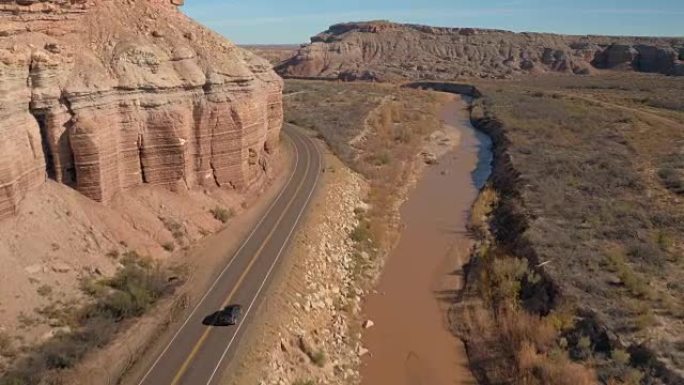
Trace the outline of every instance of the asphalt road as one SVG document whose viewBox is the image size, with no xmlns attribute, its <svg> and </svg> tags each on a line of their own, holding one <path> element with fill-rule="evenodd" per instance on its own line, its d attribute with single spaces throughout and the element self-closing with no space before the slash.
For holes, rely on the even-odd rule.
<svg viewBox="0 0 684 385">
<path fill-rule="evenodd" d="M 285 131 L 294 144 L 296 161 L 294 169 L 288 181 L 259 222 L 235 254 L 227 260 L 227 264 L 211 287 L 179 328 L 174 336 L 139 381 L 138 385 L 217 385 L 221 376 L 221 371 L 234 356 L 241 339 L 249 325 L 254 322 L 256 310 L 285 250 L 295 231 L 316 187 L 322 168 L 322 156 L 317 146 L 311 139 L 291 128 L 286 127 Z M 244 308 L 238 325 L 226 327 L 205 326 L 202 322 L 205 318 L 229 304 L 240 304 Z"/>
</svg>

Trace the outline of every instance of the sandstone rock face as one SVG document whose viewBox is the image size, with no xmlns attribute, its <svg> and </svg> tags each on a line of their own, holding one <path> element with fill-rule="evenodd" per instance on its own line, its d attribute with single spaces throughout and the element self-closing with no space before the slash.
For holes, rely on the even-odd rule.
<svg viewBox="0 0 684 385">
<path fill-rule="evenodd" d="M 247 190 L 261 182 L 268 165 L 269 156 L 276 150 L 282 121 L 282 81 L 270 68 L 269 63 L 197 25 L 178 11 L 179 0 L 98 1 L 76 0 L 0 0 L 0 184 L 0 218 L 12 215 L 23 195 L 49 178 L 71 186 L 94 200 L 106 202 L 115 194 L 145 183 L 175 188 L 191 188 L 195 186 L 216 186 Z"/>
<path fill-rule="evenodd" d="M 515 33 L 506 31 L 465 28 L 440 28 L 416 25 L 397 24 L 382 21 L 338 24 L 311 39 L 311 44 L 302 47 L 294 57 L 275 68 L 280 74 L 287 77 L 381 80 L 407 79 L 416 80 L 437 80 L 452 79 L 459 76 L 490 77 L 504 77 L 518 73 L 538 73 L 551 71 L 584 74 L 591 73 L 594 68 L 626 69 L 675 75 L 679 73 L 678 66 L 684 44 L 684 39 L 577 36 L 531 33 Z"/>
</svg>

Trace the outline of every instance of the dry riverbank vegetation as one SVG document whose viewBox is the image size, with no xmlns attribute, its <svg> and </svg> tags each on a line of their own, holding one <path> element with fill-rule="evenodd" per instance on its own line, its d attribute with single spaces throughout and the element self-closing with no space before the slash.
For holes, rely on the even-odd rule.
<svg viewBox="0 0 684 385">
<path fill-rule="evenodd" d="M 349 167 L 363 175 L 370 183 L 369 203 L 370 209 L 352 236 L 361 240 L 372 238 L 376 246 L 385 251 L 396 241 L 397 209 L 414 178 L 417 164 L 416 160 L 430 134 L 441 127 L 439 115 L 441 107 L 445 101 L 445 95 L 402 88 L 396 86 L 365 83 L 351 83 L 287 80 L 286 85 L 286 95 L 285 102 L 286 120 L 294 124 L 314 130 Z"/>
<path fill-rule="evenodd" d="M 480 241 L 469 267 L 463 305 L 454 309 L 460 334 L 466 339 L 472 366 L 482 383 L 494 383 L 513 378 L 515 383 L 524 384 L 681 384 L 684 365 L 684 285 L 684 206 L 681 201 L 684 151 L 684 80 L 659 76 L 626 74 L 584 78 L 557 76 L 512 81 L 482 82 L 477 85 L 484 96 L 475 102 L 472 113 L 474 121 L 494 138 L 496 145 L 496 162 L 491 184 L 473 208 L 471 230 Z"/>
</svg>

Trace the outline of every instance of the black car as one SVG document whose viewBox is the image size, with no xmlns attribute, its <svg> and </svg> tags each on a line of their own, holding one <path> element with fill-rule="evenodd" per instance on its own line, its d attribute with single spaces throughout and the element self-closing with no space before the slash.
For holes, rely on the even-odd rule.
<svg viewBox="0 0 684 385">
<path fill-rule="evenodd" d="M 214 324 L 216 326 L 226 326 L 238 324 L 237 323 L 242 312 L 242 307 L 239 305 L 231 305 L 224 308 L 224 309 L 216 313 Z"/>
</svg>

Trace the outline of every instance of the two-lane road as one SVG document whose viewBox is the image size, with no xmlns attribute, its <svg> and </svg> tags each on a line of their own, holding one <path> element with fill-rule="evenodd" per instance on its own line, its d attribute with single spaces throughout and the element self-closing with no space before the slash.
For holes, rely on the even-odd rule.
<svg viewBox="0 0 684 385">
<path fill-rule="evenodd" d="M 222 369 L 235 353 L 236 348 L 248 325 L 254 318 L 256 309 L 274 271 L 295 231 L 316 187 L 322 167 L 322 156 L 316 144 L 308 137 L 287 126 L 285 131 L 293 143 L 296 159 L 294 169 L 286 184 L 240 248 L 227 262 L 225 267 L 216 280 L 182 324 L 165 348 L 160 353 L 146 372 L 139 380 L 138 385 L 217 385 Z M 228 327 L 215 327 L 202 325 L 204 318 L 229 304 L 240 304 L 243 308 L 243 314 L 237 325 Z"/>
</svg>

